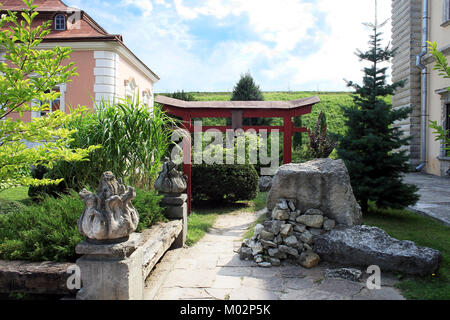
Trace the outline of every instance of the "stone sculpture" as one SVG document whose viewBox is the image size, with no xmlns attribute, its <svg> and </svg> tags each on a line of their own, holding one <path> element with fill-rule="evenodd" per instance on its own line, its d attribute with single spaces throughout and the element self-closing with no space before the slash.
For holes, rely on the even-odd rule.
<svg viewBox="0 0 450 320">
<path fill-rule="evenodd" d="M 79 194 L 80 198 L 84 201 L 85 209 L 78 221 L 78 226 L 79 232 L 89 240 L 94 241 L 106 242 L 111 241 L 126 241 L 131 233 L 135 231 L 139 222 L 139 217 L 138 213 L 131 202 L 136 196 L 136 190 L 131 187 L 125 188 L 121 181 L 117 181 L 112 172 L 104 172 L 101 178 L 97 193 L 97 195 L 84 189 Z"/>
<path fill-rule="evenodd" d="M 158 177 L 155 183 L 155 189 L 162 193 L 169 194 L 180 194 L 186 191 L 187 187 L 187 180 L 185 176 L 181 172 L 176 169 L 176 164 L 172 161 L 166 158 L 163 168 Z"/>
</svg>

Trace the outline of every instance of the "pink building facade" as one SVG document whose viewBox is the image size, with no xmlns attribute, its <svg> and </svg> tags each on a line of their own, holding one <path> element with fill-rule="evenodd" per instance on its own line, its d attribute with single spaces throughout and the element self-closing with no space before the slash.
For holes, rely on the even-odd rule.
<svg viewBox="0 0 450 320">
<path fill-rule="evenodd" d="M 86 106 L 91 110 L 95 111 L 95 105 L 102 100 L 109 100 L 126 97 L 134 98 L 138 97 L 141 102 L 152 108 L 154 100 L 153 89 L 159 77 L 145 64 L 124 44 L 122 36 L 109 34 L 86 13 L 81 10 L 69 7 L 59 0 L 35 0 L 34 4 L 38 6 L 36 10 L 40 13 L 35 20 L 36 25 L 41 24 L 45 21 L 52 21 L 52 32 L 39 46 L 43 49 L 48 49 L 56 46 L 63 47 L 70 47 L 73 51 L 69 62 L 74 62 L 77 67 L 79 76 L 73 77 L 70 83 L 59 85 L 53 89 L 60 92 L 60 98 L 52 103 L 52 111 L 59 109 L 68 113 L 71 107 Z M 20 11 L 24 6 L 22 0 L 2 0 L 0 10 Z M 45 112 L 30 112 L 22 117 L 23 121 L 29 121 L 34 117 L 44 116 Z M 14 118 L 18 118 L 19 114 L 10 114 Z M 30 103 L 39 103 L 37 100 Z M 0 49 L 0 61 L 2 55 Z"/>
</svg>

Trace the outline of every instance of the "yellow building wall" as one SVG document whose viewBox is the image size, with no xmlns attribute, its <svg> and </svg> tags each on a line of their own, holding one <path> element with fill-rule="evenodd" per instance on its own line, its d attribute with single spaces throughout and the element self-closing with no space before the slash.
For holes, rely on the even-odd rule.
<svg viewBox="0 0 450 320">
<path fill-rule="evenodd" d="M 428 120 L 437 121 L 442 125 L 443 119 L 443 105 L 442 96 L 435 92 L 449 86 L 450 86 L 450 82 L 449 79 L 444 79 L 432 68 L 436 63 L 432 60 L 428 65 L 428 99 L 427 103 L 428 113 Z M 450 26 L 441 26 L 443 22 L 443 8 L 442 1 L 432 0 L 430 6 L 430 23 L 429 38 L 431 42 L 436 41 L 438 44 L 438 48 L 444 48 L 450 45 Z M 432 129 L 428 127 L 427 134 L 427 164 L 426 171 L 431 174 L 437 175 L 441 175 L 441 168 L 442 162 L 437 158 L 441 156 L 441 145 L 440 141 L 435 141 L 436 136 L 433 133 Z"/>
</svg>

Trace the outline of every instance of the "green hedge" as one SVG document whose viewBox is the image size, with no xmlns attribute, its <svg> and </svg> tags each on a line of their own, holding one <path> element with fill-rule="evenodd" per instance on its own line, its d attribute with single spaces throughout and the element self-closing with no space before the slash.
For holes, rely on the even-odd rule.
<svg viewBox="0 0 450 320">
<path fill-rule="evenodd" d="M 259 177 L 253 165 L 212 165 L 202 164 L 202 165 L 192 165 L 192 195 L 194 201 L 205 200 L 210 200 L 220 202 L 233 202 L 243 200 L 252 200 L 258 195 Z"/>
<path fill-rule="evenodd" d="M 0 215 L 0 259 L 8 260 L 75 262 L 77 258 L 74 247 L 84 239 L 78 232 L 77 221 L 84 209 L 84 204 L 76 193 L 72 192 L 68 195 L 63 195 L 57 198 L 47 196 L 38 204 L 26 206 L 15 212 Z M 154 192 L 145 192 L 137 189 L 137 196 L 133 203 L 139 213 L 140 221 L 137 231 L 141 231 L 160 221 L 164 220 L 162 209 L 159 205 L 161 197 Z"/>
</svg>

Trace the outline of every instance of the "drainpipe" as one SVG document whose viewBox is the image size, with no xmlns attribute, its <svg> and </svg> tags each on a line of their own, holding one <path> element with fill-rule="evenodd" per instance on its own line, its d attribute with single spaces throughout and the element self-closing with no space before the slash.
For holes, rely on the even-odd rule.
<svg viewBox="0 0 450 320">
<path fill-rule="evenodd" d="M 428 94 L 427 89 L 428 85 L 427 80 L 427 67 L 422 63 L 422 59 L 428 52 L 428 43 L 427 45 L 428 37 L 429 24 L 428 7 L 428 0 L 423 0 L 423 32 L 422 37 L 423 41 L 422 46 L 422 51 L 416 58 L 416 66 L 421 69 L 422 78 L 421 91 L 421 135 L 422 141 L 421 160 L 421 164 L 415 168 L 418 171 L 422 170 L 425 166 L 427 159 L 427 102 Z"/>
</svg>

